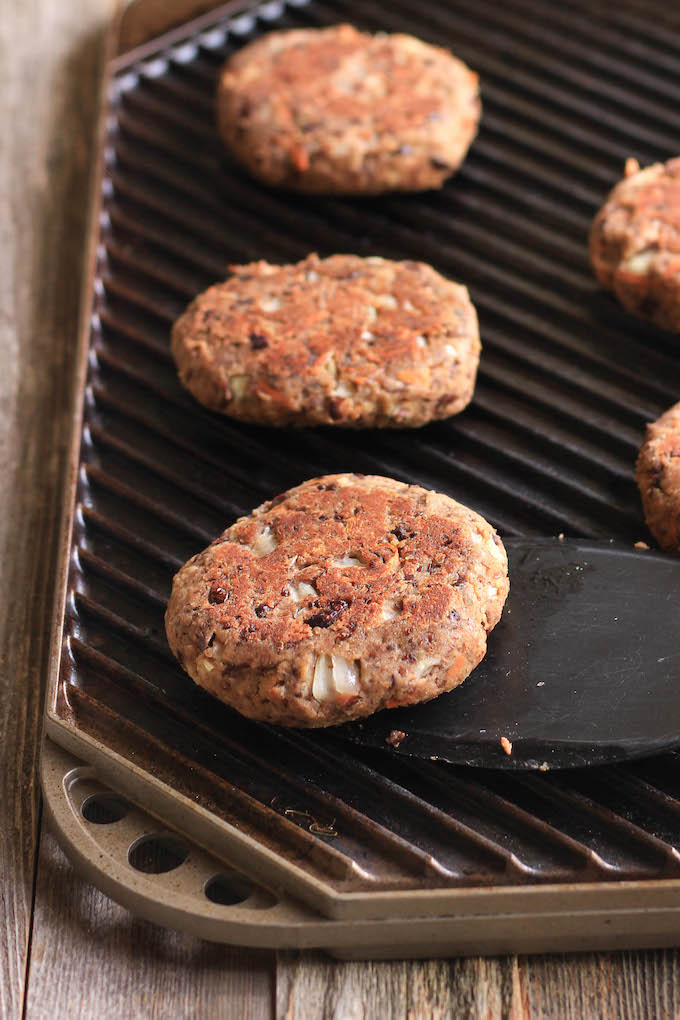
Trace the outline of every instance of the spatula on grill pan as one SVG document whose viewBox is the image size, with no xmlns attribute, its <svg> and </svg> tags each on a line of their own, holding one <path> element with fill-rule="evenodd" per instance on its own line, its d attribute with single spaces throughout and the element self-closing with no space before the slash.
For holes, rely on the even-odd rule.
<svg viewBox="0 0 680 1020">
<path fill-rule="evenodd" d="M 482 767 L 547 770 L 603 764 L 655 754 L 680 743 L 680 560 L 652 551 L 594 541 L 547 539 L 513 539 L 505 542 L 509 557 L 511 589 L 501 622 L 490 635 L 487 656 L 461 687 L 421 706 L 380 712 L 364 721 L 332 730 L 332 738 L 393 753 Z"/>
</svg>

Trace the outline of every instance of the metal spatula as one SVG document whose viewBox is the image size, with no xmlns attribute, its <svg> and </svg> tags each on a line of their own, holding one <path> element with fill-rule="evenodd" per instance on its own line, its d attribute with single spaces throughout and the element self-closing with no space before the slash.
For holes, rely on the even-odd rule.
<svg viewBox="0 0 680 1020">
<path fill-rule="evenodd" d="M 523 539 L 505 541 L 510 563 L 511 590 L 501 622 L 490 635 L 487 657 L 461 687 L 424 705 L 381 712 L 363 722 L 334 729 L 333 737 L 395 753 L 484 767 L 545 770 L 603 764 L 657 753 L 680 743 L 680 560 L 659 553 L 601 542 Z"/>
</svg>

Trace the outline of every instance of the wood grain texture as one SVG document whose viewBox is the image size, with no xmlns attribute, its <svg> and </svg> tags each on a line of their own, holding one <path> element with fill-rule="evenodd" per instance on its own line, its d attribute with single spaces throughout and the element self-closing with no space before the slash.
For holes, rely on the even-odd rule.
<svg viewBox="0 0 680 1020">
<path fill-rule="evenodd" d="M 675 950 L 662 951 L 584 954 L 456 960 L 338 963 L 319 954 L 279 953 L 277 961 L 276 1020 L 374 1020 L 493 1020 L 676 1020 L 680 1015 L 680 954 Z"/>
<path fill-rule="evenodd" d="M 77 877 L 50 833 L 42 833 L 26 1013 L 26 1020 L 68 1020 L 117 1017 L 139 1020 L 191 1020 L 202 1017 L 217 1020 L 270 1020 L 272 995 L 271 953 L 231 949 L 140 920 Z"/>
<path fill-rule="evenodd" d="M 383 1020 L 445 1020 L 452 1018 L 459 1020 L 521 1020 L 526 1014 L 522 1001 L 515 958 L 476 958 L 451 960 L 339 963 L 318 954 L 290 953 L 278 953 L 277 973 L 276 1020 L 372 1020 L 379 1017 Z"/>
<path fill-rule="evenodd" d="M 548 957 L 522 958 L 518 964 L 519 994 L 525 1012 L 521 1015 L 537 1020 L 553 1020 L 556 1016 L 568 1020 L 580 1020 L 584 1018 L 602 1018 L 606 1020 L 674 1020 L 680 1016 L 680 953 L 676 950 L 557 955 Z"/>
<path fill-rule="evenodd" d="M 0 146 L 0 432 L 3 441 L 0 450 L 0 591 L 4 611 L 0 615 L 0 772 L 3 776 L 3 795 L 0 799 L 0 872 L 3 888 L 0 904 L 0 1014 L 8 1019 L 20 1015 L 28 944 L 38 810 L 36 762 L 54 562 L 58 498 L 70 382 L 70 360 L 74 345 L 84 222 L 83 185 L 90 161 L 94 101 L 101 68 L 100 23 L 111 1 L 16 0 L 3 6 L 0 21 L 0 106 L 3 122 Z"/>
</svg>

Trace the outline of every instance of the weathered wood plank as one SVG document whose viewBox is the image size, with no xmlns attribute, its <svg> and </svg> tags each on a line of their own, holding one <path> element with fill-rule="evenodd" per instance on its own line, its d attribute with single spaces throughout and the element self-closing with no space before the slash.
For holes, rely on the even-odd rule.
<svg viewBox="0 0 680 1020">
<path fill-rule="evenodd" d="M 193 1020 L 200 1017 L 215 1020 L 270 1020 L 272 996 L 272 954 L 234 949 L 202 940 L 140 920 L 80 879 L 73 871 L 50 832 L 42 832 L 26 1013 L 26 1020 L 88 1020 L 95 1017 L 134 1018 L 138 1020 Z"/>
<path fill-rule="evenodd" d="M 349 963 L 336 962 L 319 954 L 291 953 L 278 953 L 277 973 L 276 1020 L 372 1020 L 379 1017 L 383 1020 L 447 1020 L 451 1018 L 458 1020 L 520 1020 L 527 1015 L 522 1005 L 515 958 L 505 958 Z"/>
<path fill-rule="evenodd" d="M 370 1020 L 378 1016 L 387 1020 L 554 1020 L 667 1020 L 680 1016 L 680 952 L 668 951 L 585 954 L 457 960 L 340 963 L 317 954 L 279 953 L 277 963 L 276 1020 Z"/>
<path fill-rule="evenodd" d="M 572 1020 L 601 1017 L 607 1020 L 669 1020 L 680 1016 L 680 953 L 675 950 L 590 954 L 573 954 L 545 957 L 521 958 L 519 965 L 519 989 L 527 1014 L 534 1020 L 551 1020 L 556 1017 Z"/>
<path fill-rule="evenodd" d="M 0 410 L 0 476 L 0 596 L 4 610 L 0 615 L 0 773 L 3 777 L 3 795 L 0 799 L 0 948 L 0 1015 L 10 1019 L 21 1014 L 32 895 L 38 806 L 36 761 L 54 560 L 59 480 L 76 319 L 84 221 L 84 184 L 90 159 L 94 105 L 101 60 L 101 21 L 113 1 L 14 0 L 3 5 L 0 21 L 0 225 Z"/>
</svg>

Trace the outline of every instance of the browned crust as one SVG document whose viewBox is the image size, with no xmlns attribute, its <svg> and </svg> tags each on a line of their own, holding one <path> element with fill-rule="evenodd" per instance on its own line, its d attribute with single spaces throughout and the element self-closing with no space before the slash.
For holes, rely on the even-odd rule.
<svg viewBox="0 0 680 1020">
<path fill-rule="evenodd" d="M 627 162 L 625 178 L 616 185 L 605 204 L 594 219 L 590 235 L 590 256 L 595 273 L 604 287 L 613 291 L 620 302 L 631 313 L 654 322 L 663 329 L 680 331 L 680 158 L 674 158 L 663 164 L 658 163 L 641 170 L 633 160 Z"/>
<path fill-rule="evenodd" d="M 480 349 L 476 313 L 465 288 L 444 278 L 429 265 L 339 254 L 323 260 L 312 254 L 296 265 L 276 266 L 261 262 L 232 268 L 235 275 L 198 296 L 172 328 L 172 350 L 182 383 L 207 407 L 244 421 L 275 425 L 340 425 L 358 427 L 413 427 L 460 412 L 472 398 Z"/>
<path fill-rule="evenodd" d="M 254 176 L 269 184 L 307 192 L 376 194 L 385 191 L 437 188 L 458 168 L 476 134 L 480 111 L 477 76 L 447 51 L 404 34 L 367 35 L 346 24 L 329 28 L 272 32 L 242 49 L 228 61 L 221 74 L 217 102 L 218 127 L 229 148 Z"/>
<path fill-rule="evenodd" d="M 348 474 L 312 479 L 272 500 L 240 520 L 184 566 L 176 576 L 166 615 L 167 638 L 174 653 L 193 680 L 245 715 L 281 725 L 316 727 L 332 725 L 367 715 L 379 709 L 427 700 L 459 685 L 485 655 L 487 634 L 498 622 L 508 590 L 506 553 L 499 538 L 484 518 L 445 495 L 386 478 Z M 359 684 L 352 692 L 335 691 L 321 698 L 313 680 L 319 656 L 352 666 Z"/>
<path fill-rule="evenodd" d="M 637 462 L 636 477 L 641 493 L 646 522 L 662 548 L 670 553 L 680 553 L 680 402 L 672 407 L 655 422 L 648 425 L 646 439 L 640 450 Z"/>
</svg>

